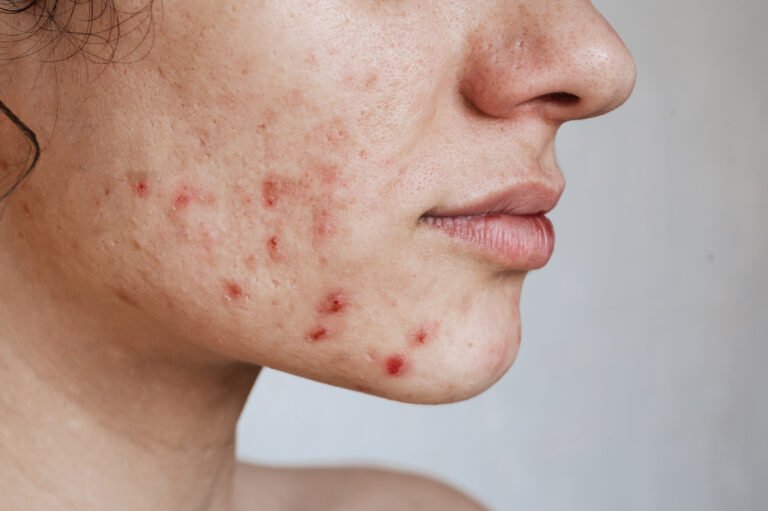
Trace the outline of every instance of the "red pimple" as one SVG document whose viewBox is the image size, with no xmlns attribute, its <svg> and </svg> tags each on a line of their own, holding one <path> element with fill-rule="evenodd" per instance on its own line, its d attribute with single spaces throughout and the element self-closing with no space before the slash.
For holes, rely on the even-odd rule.
<svg viewBox="0 0 768 511">
<path fill-rule="evenodd" d="M 385 362 L 386 370 L 389 375 L 393 376 L 397 376 L 402 375 L 405 369 L 405 358 L 401 355 L 394 355 L 387 358 Z"/>
<path fill-rule="evenodd" d="M 242 287 L 234 281 L 225 281 L 226 294 L 227 298 L 231 300 L 237 300 L 241 299 L 244 295 Z"/>
<path fill-rule="evenodd" d="M 327 329 L 323 327 L 317 327 L 309 332 L 308 337 L 311 341 L 316 342 L 326 337 L 328 333 Z"/>
<path fill-rule="evenodd" d="M 434 337 L 437 332 L 439 326 L 439 322 L 430 322 L 430 323 L 423 325 L 411 333 L 410 338 L 411 344 L 415 346 L 420 346 L 424 345 Z"/>
<path fill-rule="evenodd" d="M 177 194 L 174 200 L 173 205 L 174 210 L 177 210 L 185 208 L 191 202 L 192 198 L 189 193 L 185 190 Z"/>
<path fill-rule="evenodd" d="M 279 188 L 278 183 L 274 180 L 269 178 L 264 180 L 262 184 L 262 192 L 263 202 L 266 207 L 271 208 L 275 207 L 279 199 Z"/>
<path fill-rule="evenodd" d="M 282 259 L 282 257 L 279 248 L 279 240 L 277 236 L 271 236 L 267 242 L 267 247 L 269 255 L 272 260 L 278 261 Z"/>
<path fill-rule="evenodd" d="M 326 296 L 325 298 L 318 308 L 318 312 L 326 314 L 334 314 L 342 312 L 349 306 L 349 302 L 345 295 L 341 291 L 337 291 Z"/>
<path fill-rule="evenodd" d="M 141 198 L 143 198 L 147 196 L 149 192 L 149 184 L 145 181 L 139 181 L 134 185 L 134 189 L 137 195 Z"/>
</svg>

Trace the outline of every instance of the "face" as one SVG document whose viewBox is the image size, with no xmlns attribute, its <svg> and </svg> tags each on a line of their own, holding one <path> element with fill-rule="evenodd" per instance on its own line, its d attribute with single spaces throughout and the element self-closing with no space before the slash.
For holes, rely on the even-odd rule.
<svg viewBox="0 0 768 511">
<path fill-rule="evenodd" d="M 34 59 L 26 59 L 17 76 L 38 84 L 20 95 L 53 108 L 26 107 L 26 122 L 39 130 L 45 147 L 40 165 L 8 203 L 5 221 L 16 223 L 25 240 L 20 245 L 59 287 L 71 289 L 97 314 L 114 319 L 133 341 L 160 353 L 202 353 L 213 362 L 238 361 L 267 366 L 324 382 L 412 403 L 462 400 L 485 390 L 504 374 L 515 358 L 522 333 L 518 307 L 525 273 L 547 262 L 551 234 L 543 220 L 503 214 L 531 214 L 553 207 L 565 185 L 552 153 L 556 129 L 565 121 L 606 113 L 625 101 L 634 83 L 634 64 L 620 40 L 588 2 L 580 0 L 436 0 L 423 2 L 358 0 L 226 2 L 166 0 L 155 3 L 154 42 L 136 47 L 128 34 L 118 48 L 137 51 L 122 62 L 103 67 L 75 58 L 59 64 L 59 88 L 46 85 Z M 59 109 L 52 135 L 54 102 L 57 93 Z"/>
</svg>

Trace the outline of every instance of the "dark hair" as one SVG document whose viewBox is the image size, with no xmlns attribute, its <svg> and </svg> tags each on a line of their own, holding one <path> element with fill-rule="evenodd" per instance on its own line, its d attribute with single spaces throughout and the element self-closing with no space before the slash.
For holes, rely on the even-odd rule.
<svg viewBox="0 0 768 511">
<path fill-rule="evenodd" d="M 129 57 L 152 33 L 153 0 L 148 0 L 145 6 L 136 11 L 130 12 L 120 10 L 113 0 L 0 0 L 0 14 L 31 16 L 32 24 L 30 28 L 10 34 L 0 32 L 0 45 L 4 49 L 32 37 L 39 37 L 30 50 L 19 56 L 0 56 L 0 60 L 15 60 L 49 48 L 53 59 L 42 61 L 54 63 L 80 55 L 93 62 L 106 64 Z M 15 178 L 7 189 L 2 185 L 7 176 L 0 175 L 0 203 L 18 188 L 35 167 L 41 155 L 41 149 L 34 131 L 17 117 L 7 105 L 0 99 L 0 114 L 5 115 L 29 142 L 30 151 L 23 169 Z M 144 26 L 148 28 L 141 36 L 136 48 L 121 58 L 117 58 L 117 44 L 121 37 Z M 61 57 L 55 57 L 56 48 L 63 39 L 71 43 L 73 50 Z M 75 11 L 87 10 L 87 18 L 75 18 Z M 121 28 L 130 22 L 134 22 L 127 32 L 121 32 Z M 97 51 L 92 51 L 95 38 Z M 76 20 L 79 24 L 74 26 Z"/>
</svg>

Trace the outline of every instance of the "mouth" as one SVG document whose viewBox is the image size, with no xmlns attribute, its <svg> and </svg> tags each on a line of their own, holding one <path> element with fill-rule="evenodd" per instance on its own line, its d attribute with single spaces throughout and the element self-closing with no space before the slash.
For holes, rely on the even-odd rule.
<svg viewBox="0 0 768 511">
<path fill-rule="evenodd" d="M 562 193 L 564 185 L 553 186 L 538 182 L 531 182 L 514 186 L 497 193 L 491 194 L 475 202 L 453 208 L 435 208 L 424 214 L 419 220 L 421 224 L 447 235 L 462 247 L 486 260 L 499 265 L 508 270 L 530 271 L 546 266 L 554 251 L 555 237 L 554 227 L 545 214 L 555 207 Z"/>
</svg>

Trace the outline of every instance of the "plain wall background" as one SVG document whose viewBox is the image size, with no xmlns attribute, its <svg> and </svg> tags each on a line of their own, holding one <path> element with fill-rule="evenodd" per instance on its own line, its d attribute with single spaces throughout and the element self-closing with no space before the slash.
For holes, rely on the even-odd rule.
<svg viewBox="0 0 768 511">
<path fill-rule="evenodd" d="M 594 2 L 623 37 L 638 62 L 639 80 L 633 97 L 622 109 L 603 118 L 566 125 L 560 133 L 557 153 L 567 181 L 565 196 L 551 216 L 557 230 L 556 253 L 548 266 L 528 276 L 522 297 L 523 345 L 515 366 L 494 388 L 461 404 L 427 407 L 391 402 L 265 370 L 239 424 L 239 455 L 257 463 L 299 464 L 364 462 L 424 472 L 454 483 L 498 510 L 575 511 L 616 510 L 735 511 L 768 509 L 768 210 L 768 171 L 764 151 L 768 143 L 768 3 L 764 0 L 647 0 Z"/>
</svg>

